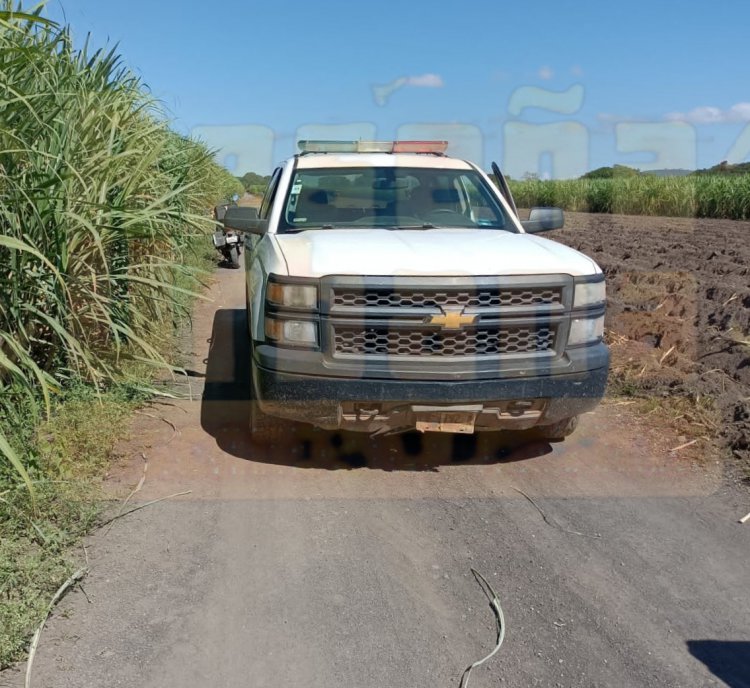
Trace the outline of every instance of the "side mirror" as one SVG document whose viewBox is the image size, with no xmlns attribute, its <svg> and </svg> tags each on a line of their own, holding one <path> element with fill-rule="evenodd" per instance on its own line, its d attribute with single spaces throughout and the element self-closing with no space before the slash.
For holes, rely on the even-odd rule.
<svg viewBox="0 0 750 688">
<path fill-rule="evenodd" d="M 558 229 L 564 227 L 564 214 L 562 209 L 555 207 L 535 207 L 530 210 L 529 219 L 520 222 L 527 233 L 536 233 Z"/>
<path fill-rule="evenodd" d="M 268 228 L 268 221 L 264 219 L 258 219 L 258 209 L 249 207 L 229 207 L 226 212 L 223 221 L 225 228 L 234 231 L 260 235 L 265 234 Z"/>
</svg>

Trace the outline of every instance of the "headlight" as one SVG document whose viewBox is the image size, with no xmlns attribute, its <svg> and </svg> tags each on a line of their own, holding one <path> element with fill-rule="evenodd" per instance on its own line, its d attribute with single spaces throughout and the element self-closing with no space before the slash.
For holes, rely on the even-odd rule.
<svg viewBox="0 0 750 688">
<path fill-rule="evenodd" d="M 606 301 L 606 287 L 603 279 L 599 282 L 586 282 L 576 283 L 575 287 L 574 308 L 583 308 L 595 305 L 602 304 Z"/>
<path fill-rule="evenodd" d="M 604 315 L 596 318 L 572 318 L 568 341 L 568 345 L 571 346 L 593 343 L 602 339 L 604 332 Z"/>
<path fill-rule="evenodd" d="M 267 288 L 267 300 L 274 305 L 283 307 L 298 308 L 312 310 L 317 309 L 318 305 L 318 291 L 317 286 L 313 285 L 299 284 L 286 284 L 271 282 Z"/>
<path fill-rule="evenodd" d="M 266 318 L 265 323 L 265 332 L 267 337 L 276 343 L 297 346 L 317 346 L 318 342 L 317 331 L 317 325 L 314 321 L 294 320 L 279 320 L 272 318 Z"/>
</svg>

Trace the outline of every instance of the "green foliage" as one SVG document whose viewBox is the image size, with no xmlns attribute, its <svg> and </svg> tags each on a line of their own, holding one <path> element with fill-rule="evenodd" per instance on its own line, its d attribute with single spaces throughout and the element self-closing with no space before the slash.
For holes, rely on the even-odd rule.
<svg viewBox="0 0 750 688">
<path fill-rule="evenodd" d="M 221 169 L 222 175 L 219 186 L 221 192 L 219 201 L 225 199 L 230 199 L 235 195 L 242 197 L 246 190 L 241 180 L 230 173 L 229 171 L 222 167 Z"/>
<path fill-rule="evenodd" d="M 730 164 L 726 161 L 724 161 L 710 168 L 697 170 L 692 174 L 697 175 L 727 175 L 750 174 L 750 162 L 735 164 Z"/>
<path fill-rule="evenodd" d="M 239 179 L 245 190 L 249 193 L 257 195 L 263 194 L 270 180 L 270 175 L 266 176 L 262 176 L 252 172 L 248 172 Z"/>
<path fill-rule="evenodd" d="M 0 603 L 0 670 L 20 658 L 25 644 L 42 618 L 55 590 L 68 578 L 76 564 L 69 550 L 93 524 L 97 514 L 97 505 L 91 500 L 92 485 L 82 479 L 57 479 L 35 477 L 36 504 L 32 510 L 28 492 L 22 484 L 5 483 L 4 489 L 0 490 Z M 108 416 L 99 416 L 96 404 L 86 409 L 89 415 L 80 421 L 92 427 L 91 420 L 109 420 Z M 50 447 L 56 446 L 56 437 L 50 435 Z M 101 454 L 106 445 L 102 443 L 97 451 Z M 35 476 L 42 476 L 41 472 L 35 471 Z M 69 436 L 66 441 L 72 442 L 74 438 Z M 114 427 L 109 433 L 121 428 Z"/>
<path fill-rule="evenodd" d="M 33 421 L 44 413 L 27 398 L 18 409 L 19 415 L 26 416 L 27 423 L 13 423 L 11 443 L 23 448 L 28 470 L 34 483 L 35 504 L 24 484 L 10 473 L 0 474 L 0 670 L 17 659 L 26 641 L 40 621 L 54 592 L 76 567 L 69 548 L 93 525 L 98 509 L 91 495 L 96 493 L 96 478 L 110 459 L 115 442 L 125 433 L 130 413 L 142 395 L 137 396 L 126 383 L 114 384 L 109 392 L 98 392 L 89 385 L 80 382 L 72 385 L 54 399 L 50 421 L 37 424 Z"/>
<path fill-rule="evenodd" d="M 174 133 L 140 81 L 123 67 L 115 52 L 74 50 L 67 30 L 39 17 L 40 7 L 24 12 L 9 0 L 0 0 L 0 401 L 0 668 L 19 656 L 24 640 L 38 623 L 54 590 L 70 574 L 69 547 L 91 524 L 96 512 L 91 499 L 96 477 L 106 463 L 134 405 L 144 399 L 149 377 L 159 365 L 168 368 L 175 327 L 186 317 L 206 266 L 213 224 L 207 211 L 221 199 L 244 190 L 236 178 L 214 162 L 213 155 L 204 145 Z"/>
<path fill-rule="evenodd" d="M 609 179 L 586 179 L 551 181 L 510 182 L 510 186 L 518 207 L 546 206 L 558 206 L 570 211 L 643 215 L 713 218 L 743 220 L 750 219 L 750 175 L 707 175 L 683 177 L 659 177 L 646 175 L 620 177 Z"/>
<path fill-rule="evenodd" d="M 543 181 L 532 175 L 525 175 L 523 181 L 509 182 L 518 207 L 526 207 L 550 205 L 581 212 L 733 219 L 739 220 L 750 219 L 750 162 L 734 165 L 723 162 L 711 168 L 690 173 L 685 170 L 660 170 L 645 172 L 621 165 L 596 168 L 575 180 Z"/>
<path fill-rule="evenodd" d="M 6 407 L 0 431 L 1 461 L 28 483 L 19 449 L 7 442 L 13 407 L 23 394 L 41 395 L 48 413 L 52 399 L 70 380 L 80 378 L 101 386 L 116 378 L 127 359 L 141 358 L 164 363 L 158 347 L 170 333 L 163 323 L 173 321 L 183 296 L 198 284 L 195 271 L 186 264 L 185 253 L 194 237 L 206 235 L 212 228 L 206 210 L 222 197 L 241 189 L 235 178 L 213 161 L 212 152 L 203 145 L 173 133 L 137 78 L 123 68 L 115 52 L 74 51 L 67 30 L 37 22 L 32 13 L 19 20 L 10 1 L 0 4 L 0 87 L 4 125 L 0 131 L 0 406 Z"/>
<path fill-rule="evenodd" d="M 611 167 L 601 167 L 582 175 L 581 179 L 610 179 L 622 177 L 633 177 L 637 176 L 641 173 L 636 169 L 621 165 L 615 165 Z"/>
</svg>

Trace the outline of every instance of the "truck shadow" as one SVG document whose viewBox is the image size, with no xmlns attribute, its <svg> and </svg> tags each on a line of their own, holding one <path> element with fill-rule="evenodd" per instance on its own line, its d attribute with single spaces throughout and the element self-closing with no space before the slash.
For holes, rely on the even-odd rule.
<svg viewBox="0 0 750 688">
<path fill-rule="evenodd" d="M 248 423 L 252 401 L 250 379 L 250 357 L 244 309 L 220 309 L 215 315 L 206 368 L 204 389 L 201 404 L 201 425 L 204 431 L 213 437 L 223 451 L 238 458 L 272 464 L 335 470 L 366 468 L 385 470 L 437 470 L 438 466 L 458 463 L 477 464 L 522 461 L 549 454 L 552 450 L 547 442 L 532 442 L 521 433 L 481 433 L 477 435 L 455 435 L 410 433 L 377 437 L 361 433 L 319 430 L 306 425 L 279 420 L 279 433 L 274 441 L 261 448 L 250 443 Z"/>
<path fill-rule="evenodd" d="M 690 653 L 704 664 L 711 672 L 728 686 L 732 688 L 750 688 L 750 642 L 744 641 L 693 640 L 686 643 Z"/>
</svg>

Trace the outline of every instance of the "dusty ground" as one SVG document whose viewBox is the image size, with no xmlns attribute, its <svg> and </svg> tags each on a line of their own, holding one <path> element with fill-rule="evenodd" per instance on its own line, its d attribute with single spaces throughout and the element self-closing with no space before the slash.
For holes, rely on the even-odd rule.
<svg viewBox="0 0 750 688">
<path fill-rule="evenodd" d="M 721 463 L 702 461 L 694 446 L 673 453 L 681 438 L 614 401 L 585 416 L 577 433 L 564 444 L 513 446 L 487 435 L 474 446 L 444 437 L 353 440 L 326 433 L 294 436 L 263 453 L 249 447 L 245 428 L 249 406 L 242 273 L 220 270 L 210 303 L 199 304 L 188 349 L 193 365 L 182 390 L 193 399 L 156 405 L 134 419 L 133 436 L 106 487 L 121 499 L 140 480 L 147 458 L 146 480 L 133 505 L 187 490 L 190 494 L 145 507 L 93 535 L 86 543 L 91 569 L 82 591 L 70 592 L 50 620 L 37 655 L 32 686 L 48 688 L 176 688 L 457 686 L 463 668 L 492 648 L 494 622 L 486 601 L 469 572 L 474 566 L 489 579 L 500 598 L 507 618 L 507 638 L 499 654 L 472 676 L 472 687 L 493 686 L 750 686 L 750 599 L 746 593 L 750 526 L 736 523 L 750 508 L 746 493 L 727 486 Z M 1 674 L 0 686 L 22 686 L 21 671 Z M 517 489 L 525 491 L 547 515 L 543 516 Z"/>
<path fill-rule="evenodd" d="M 565 230 L 549 235 L 594 257 L 607 274 L 610 299 L 608 317 L 616 377 L 636 390 L 671 399 L 708 397 L 716 401 L 717 417 L 712 421 L 707 414 L 697 414 L 693 422 L 706 424 L 699 434 L 720 435 L 723 445 L 750 476 L 750 222 L 567 213 Z"/>
</svg>

